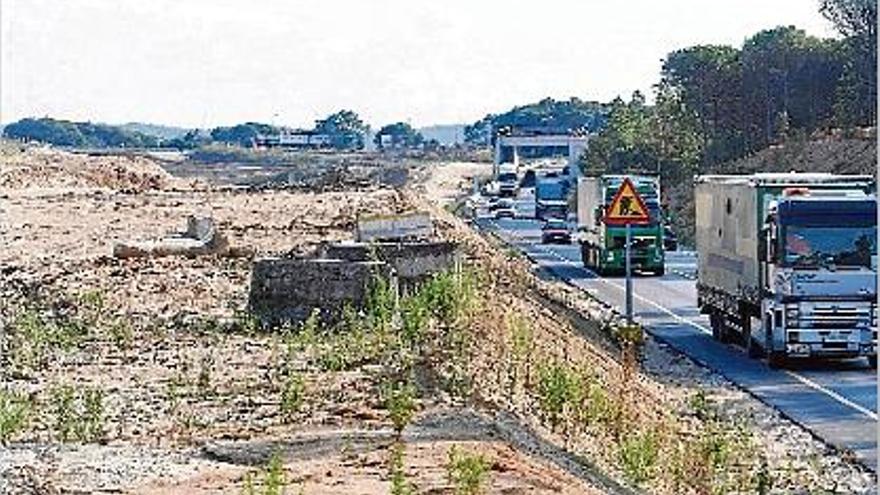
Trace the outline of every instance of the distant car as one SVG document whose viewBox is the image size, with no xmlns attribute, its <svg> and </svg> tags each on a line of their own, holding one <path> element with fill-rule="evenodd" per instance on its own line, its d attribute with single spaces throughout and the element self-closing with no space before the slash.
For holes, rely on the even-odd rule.
<svg viewBox="0 0 880 495">
<path fill-rule="evenodd" d="M 665 226 L 663 234 L 663 245 L 664 251 L 678 251 L 678 241 L 677 236 L 674 231 L 670 226 Z"/>
<path fill-rule="evenodd" d="M 495 203 L 494 207 L 490 205 L 490 211 L 494 211 L 494 215 L 496 219 L 505 218 L 515 218 L 516 214 L 515 203 L 513 199 L 509 198 L 501 198 Z"/>
<path fill-rule="evenodd" d="M 571 234 L 567 222 L 560 218 L 550 218 L 542 225 L 542 243 L 546 244 L 553 243 L 571 244 Z"/>
</svg>

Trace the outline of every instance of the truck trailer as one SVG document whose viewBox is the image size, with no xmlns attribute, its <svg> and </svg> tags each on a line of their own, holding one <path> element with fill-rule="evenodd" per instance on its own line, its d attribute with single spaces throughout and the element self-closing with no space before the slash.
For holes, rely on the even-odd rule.
<svg viewBox="0 0 880 495">
<path fill-rule="evenodd" d="M 557 174 L 537 176 L 535 187 L 535 216 L 537 219 L 544 220 L 551 218 L 559 218 L 566 219 L 568 211 L 568 199 L 569 185 L 568 178 L 560 176 Z"/>
<path fill-rule="evenodd" d="M 632 226 L 631 266 L 633 270 L 652 272 L 657 275 L 663 275 L 665 271 L 665 263 L 663 245 L 663 221 L 659 197 L 660 189 L 659 178 L 655 176 L 637 175 L 606 175 L 598 177 L 583 177 L 578 180 L 576 200 L 577 204 L 578 236 L 581 248 L 582 260 L 585 266 L 601 275 L 625 274 L 625 249 L 626 227 L 606 225 L 603 220 L 604 214 L 624 180 L 628 177 L 645 203 L 650 215 L 650 224 Z"/>
<path fill-rule="evenodd" d="M 877 306 L 876 238 L 877 210 L 875 180 L 870 176 L 846 176 L 827 174 L 781 173 L 744 176 L 699 176 L 695 180 L 696 234 L 698 261 L 697 302 L 701 312 L 709 316 L 713 337 L 724 342 L 739 342 L 745 346 L 750 357 L 767 356 L 770 366 L 781 366 L 788 357 L 829 357 L 842 358 L 867 357 L 871 366 L 876 367 Z"/>
</svg>

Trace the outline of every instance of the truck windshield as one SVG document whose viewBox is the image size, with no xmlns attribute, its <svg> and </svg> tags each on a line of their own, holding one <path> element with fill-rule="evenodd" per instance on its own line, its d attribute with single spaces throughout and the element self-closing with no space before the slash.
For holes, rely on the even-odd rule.
<svg viewBox="0 0 880 495">
<path fill-rule="evenodd" d="M 849 227 L 803 226 L 788 225 L 784 228 L 783 249 L 785 266 L 810 268 L 829 267 L 857 267 L 876 268 L 877 248 L 876 244 L 877 232 L 876 226 Z"/>
<path fill-rule="evenodd" d="M 499 182 L 516 182 L 517 178 L 517 177 L 516 173 L 510 172 L 508 173 L 503 173 L 499 174 L 498 178 Z"/>
</svg>

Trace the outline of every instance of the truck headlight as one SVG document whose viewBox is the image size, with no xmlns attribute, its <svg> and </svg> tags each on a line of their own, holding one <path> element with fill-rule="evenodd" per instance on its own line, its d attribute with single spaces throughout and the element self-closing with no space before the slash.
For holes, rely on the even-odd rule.
<svg viewBox="0 0 880 495">
<path fill-rule="evenodd" d="M 786 309 L 786 318 L 790 320 L 795 320 L 798 318 L 799 312 L 797 308 L 798 307 L 790 307 Z"/>
</svg>

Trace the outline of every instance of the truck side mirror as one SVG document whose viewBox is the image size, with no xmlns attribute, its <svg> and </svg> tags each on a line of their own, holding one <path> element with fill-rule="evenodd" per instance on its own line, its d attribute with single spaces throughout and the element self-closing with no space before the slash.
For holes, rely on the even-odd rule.
<svg viewBox="0 0 880 495">
<path fill-rule="evenodd" d="M 600 226 L 604 215 L 604 211 L 602 207 L 600 206 L 596 207 L 595 211 L 594 220 L 595 218 L 594 223 L 596 226 Z"/>
</svg>

